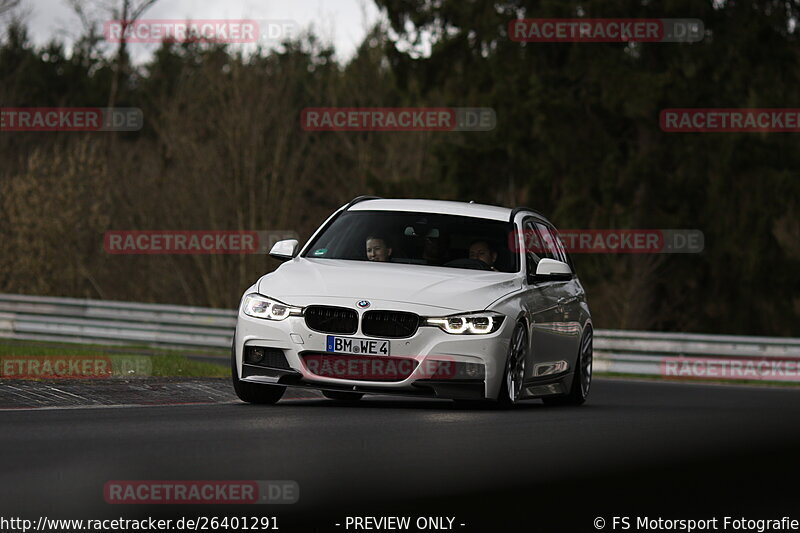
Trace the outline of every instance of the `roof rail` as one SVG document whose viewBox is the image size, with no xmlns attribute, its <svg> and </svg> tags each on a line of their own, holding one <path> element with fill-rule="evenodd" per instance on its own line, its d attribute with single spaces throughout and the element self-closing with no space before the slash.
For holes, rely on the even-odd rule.
<svg viewBox="0 0 800 533">
<path fill-rule="evenodd" d="M 364 195 L 356 197 L 352 200 L 346 205 L 344 210 L 346 211 L 347 210 L 354 205 L 363 201 L 377 199 L 382 199 L 381 197 L 365 195 Z"/>
<path fill-rule="evenodd" d="M 538 211 L 534 209 L 521 206 L 519 206 L 512 209 L 509 220 L 512 224 L 517 214 L 521 212 L 530 212 L 540 217 L 549 223 L 550 221 L 542 214 Z"/>
</svg>

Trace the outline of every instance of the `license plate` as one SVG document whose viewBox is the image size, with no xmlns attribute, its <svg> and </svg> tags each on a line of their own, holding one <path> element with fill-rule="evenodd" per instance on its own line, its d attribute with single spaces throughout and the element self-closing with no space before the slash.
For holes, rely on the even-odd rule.
<svg viewBox="0 0 800 533">
<path fill-rule="evenodd" d="M 386 340 L 378 340 L 362 338 L 343 337 L 333 336 L 327 336 L 326 351 L 331 352 L 347 354 L 389 356 L 390 341 Z"/>
</svg>

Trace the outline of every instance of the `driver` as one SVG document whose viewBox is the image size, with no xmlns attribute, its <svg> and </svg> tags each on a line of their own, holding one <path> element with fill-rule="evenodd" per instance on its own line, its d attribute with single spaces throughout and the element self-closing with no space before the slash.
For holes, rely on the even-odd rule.
<svg viewBox="0 0 800 533">
<path fill-rule="evenodd" d="M 497 258 L 497 253 L 489 242 L 485 240 L 477 240 L 472 243 L 469 248 L 469 258 L 475 260 L 479 260 L 489 266 L 491 270 L 497 271 L 494 265 Z"/>
</svg>

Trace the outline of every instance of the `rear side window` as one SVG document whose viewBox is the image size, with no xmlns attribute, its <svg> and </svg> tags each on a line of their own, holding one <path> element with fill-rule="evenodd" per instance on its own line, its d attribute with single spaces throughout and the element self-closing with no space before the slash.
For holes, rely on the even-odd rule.
<svg viewBox="0 0 800 533">
<path fill-rule="evenodd" d="M 550 229 L 555 238 L 555 245 L 560 257 L 563 257 L 562 261 L 568 264 L 573 272 L 574 274 L 575 270 L 571 258 L 567 252 L 560 237 L 558 233 L 555 229 L 551 227 Z"/>
<path fill-rule="evenodd" d="M 534 273 L 540 259 L 545 258 L 552 259 L 567 263 L 574 272 L 574 267 L 558 235 L 558 233 L 553 227 L 531 218 L 525 220 L 523 224 L 527 272 Z"/>
<path fill-rule="evenodd" d="M 555 236 L 547 226 L 541 223 L 537 222 L 535 224 L 540 243 L 542 257 L 561 261 L 565 261 L 560 255 L 556 242 L 557 240 Z"/>
<path fill-rule="evenodd" d="M 552 255 L 548 255 L 548 249 L 542 245 L 543 237 L 539 231 L 533 219 L 526 219 L 523 223 L 523 239 L 527 272 L 531 274 L 535 273 L 537 265 L 542 258 L 552 258 Z"/>
</svg>

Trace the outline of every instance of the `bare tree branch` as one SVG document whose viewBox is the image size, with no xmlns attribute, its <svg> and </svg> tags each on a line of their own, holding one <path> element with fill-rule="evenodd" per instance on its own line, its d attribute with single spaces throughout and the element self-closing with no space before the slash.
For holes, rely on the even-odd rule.
<svg viewBox="0 0 800 533">
<path fill-rule="evenodd" d="M 0 0 L 0 15 L 10 11 L 20 5 L 21 0 Z"/>
<path fill-rule="evenodd" d="M 116 102 L 122 77 L 127 75 L 128 67 L 127 42 L 126 31 L 129 26 L 134 23 L 151 7 L 159 0 L 65 0 L 79 18 L 90 37 L 99 35 L 97 28 L 109 19 L 116 19 L 121 25 L 121 34 L 116 53 L 114 68 L 107 107 L 114 107 Z M 0 2 L 16 1 L 20 0 L 0 0 Z"/>
</svg>

